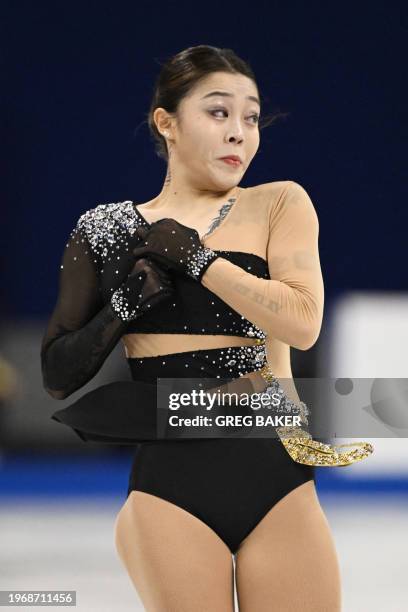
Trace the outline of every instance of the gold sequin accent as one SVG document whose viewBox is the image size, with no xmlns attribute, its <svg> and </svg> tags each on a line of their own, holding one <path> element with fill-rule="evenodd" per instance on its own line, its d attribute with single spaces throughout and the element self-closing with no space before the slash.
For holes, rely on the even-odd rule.
<svg viewBox="0 0 408 612">
<path fill-rule="evenodd" d="M 283 445 L 293 460 L 299 463 L 311 466 L 322 467 L 333 467 L 350 465 L 367 457 L 373 453 L 374 449 L 373 445 L 367 442 L 353 442 L 336 445 L 326 444 L 313 439 L 309 432 L 299 427 L 279 427 L 276 430 Z M 263 378 L 269 383 L 277 380 L 267 362 L 259 371 Z M 356 447 L 349 451 L 340 451 L 339 449 L 347 447 Z"/>
</svg>

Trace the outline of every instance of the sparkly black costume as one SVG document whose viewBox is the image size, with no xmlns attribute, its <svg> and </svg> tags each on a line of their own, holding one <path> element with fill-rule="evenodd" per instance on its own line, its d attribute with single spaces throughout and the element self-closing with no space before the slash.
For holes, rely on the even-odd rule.
<svg viewBox="0 0 408 612">
<path fill-rule="evenodd" d="M 135 444 L 136 451 L 129 480 L 128 496 L 133 490 L 144 491 L 177 504 L 206 523 L 234 553 L 242 541 L 278 500 L 301 483 L 314 478 L 314 468 L 294 463 L 278 439 L 221 439 L 155 440 L 156 381 L 158 377 L 221 378 L 230 380 L 261 368 L 266 362 L 265 345 L 257 345 L 185 351 L 152 357 L 127 358 L 132 380 L 105 385 L 87 394 L 70 406 L 54 413 L 52 418 L 71 427 L 83 440 Z M 88 382 L 98 371 L 123 334 L 144 333 L 227 335 L 265 339 L 265 332 L 188 275 L 173 274 L 173 293 L 136 318 L 126 317 L 133 308 L 129 306 L 124 314 L 122 299 L 133 261 L 132 249 L 141 244 L 135 228 L 150 226 L 131 201 L 99 205 L 83 214 L 69 237 L 62 259 L 58 300 L 44 335 L 41 352 L 44 386 L 54 398 L 64 399 Z M 270 279 L 267 260 L 255 254 L 230 250 L 212 250 L 218 255 L 261 279 Z M 225 216 L 232 204 L 231 199 L 221 210 L 220 220 Z"/>
</svg>

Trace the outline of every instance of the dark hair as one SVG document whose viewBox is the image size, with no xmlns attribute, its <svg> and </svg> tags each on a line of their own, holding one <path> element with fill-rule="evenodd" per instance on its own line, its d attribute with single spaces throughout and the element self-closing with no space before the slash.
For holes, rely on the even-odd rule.
<svg viewBox="0 0 408 612">
<path fill-rule="evenodd" d="M 152 101 L 146 119 L 150 132 L 151 137 L 155 145 L 155 151 L 158 156 L 166 161 L 168 160 L 166 140 L 159 132 L 153 119 L 153 113 L 157 107 L 162 107 L 169 113 L 176 114 L 181 101 L 199 81 L 214 72 L 221 71 L 233 74 L 240 73 L 250 78 L 257 86 L 255 76 L 249 63 L 238 57 L 232 49 L 226 48 L 219 48 L 207 45 L 198 45 L 183 50 L 165 61 L 155 83 Z M 277 111 L 265 117 L 261 116 L 258 128 L 262 129 L 272 124 L 279 118 L 290 114 Z M 261 94 L 259 99 L 263 102 Z"/>
</svg>

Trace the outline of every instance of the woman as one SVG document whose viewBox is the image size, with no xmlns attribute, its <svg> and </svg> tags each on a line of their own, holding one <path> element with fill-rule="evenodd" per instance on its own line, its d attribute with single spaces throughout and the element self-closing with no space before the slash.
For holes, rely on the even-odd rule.
<svg viewBox="0 0 408 612">
<path fill-rule="evenodd" d="M 109 385 L 105 386 L 91 405 L 78 403 L 71 411 L 60 411 L 56 419 L 69 425 L 84 439 L 122 441 L 139 440 L 129 480 L 128 497 L 117 517 L 115 532 L 116 548 L 147 611 L 232 611 L 234 607 L 234 561 L 239 611 L 340 611 L 339 566 L 329 525 L 316 495 L 314 467 L 294 462 L 279 439 L 236 438 L 154 441 L 141 435 L 141 420 L 155 411 L 147 389 L 160 377 L 245 378 L 258 390 L 266 385 L 260 373 L 267 362 L 277 378 L 291 379 L 290 346 L 307 351 L 318 339 L 323 315 L 324 291 L 318 252 L 318 218 L 307 192 L 296 182 L 285 180 L 244 188 L 238 186 L 259 147 L 260 106 L 258 89 L 251 68 L 230 50 L 200 45 L 180 52 L 162 67 L 149 114 L 149 124 L 161 157 L 168 161 L 167 177 L 159 195 L 143 205 L 130 201 L 100 205 L 82 214 L 64 252 L 58 301 L 42 343 L 44 386 L 54 398 L 64 399 L 91 379 L 121 338 L 133 380 L 138 383 L 137 404 L 130 415 L 123 395 L 112 405 Z M 132 430 L 132 418 L 140 418 L 139 438 Z"/>
</svg>

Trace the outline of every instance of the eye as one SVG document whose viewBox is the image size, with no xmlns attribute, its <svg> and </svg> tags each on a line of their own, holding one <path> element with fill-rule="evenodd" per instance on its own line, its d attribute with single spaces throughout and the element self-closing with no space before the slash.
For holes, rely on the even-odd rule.
<svg viewBox="0 0 408 612">
<path fill-rule="evenodd" d="M 219 109 L 210 110 L 209 112 L 212 116 L 216 116 L 215 113 L 219 113 L 219 112 L 223 113 L 227 113 L 227 110 L 222 108 L 217 108 Z M 250 115 L 250 118 L 255 118 L 254 124 L 257 124 L 259 121 L 260 116 L 259 115 L 255 113 L 255 114 Z"/>
<path fill-rule="evenodd" d="M 255 118 L 255 119 L 254 123 L 258 123 L 260 118 L 261 117 L 257 114 L 254 114 L 249 117 L 251 118 Z"/>
</svg>

